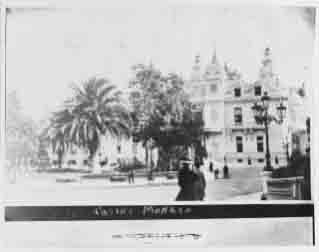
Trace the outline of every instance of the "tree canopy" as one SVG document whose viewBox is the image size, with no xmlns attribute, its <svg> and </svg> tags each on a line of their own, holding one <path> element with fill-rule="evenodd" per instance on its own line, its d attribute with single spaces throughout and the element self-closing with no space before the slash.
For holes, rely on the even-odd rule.
<svg viewBox="0 0 319 252">
<path fill-rule="evenodd" d="M 6 109 L 6 159 L 12 162 L 15 162 L 32 158 L 31 159 L 35 158 L 37 147 L 38 135 L 37 128 L 35 122 L 24 114 L 22 109 L 18 95 L 16 92 L 11 92 L 7 94 Z"/>
<path fill-rule="evenodd" d="M 137 139 L 145 145 L 151 139 L 155 146 L 164 153 L 177 153 L 176 147 L 179 147 L 185 150 L 190 147 L 197 149 L 201 147 L 201 140 L 203 136 L 203 128 L 204 124 L 201 111 L 194 111 L 193 106 L 184 88 L 184 82 L 181 77 L 176 74 L 172 73 L 165 75 L 151 65 L 150 66 L 138 65 L 133 67 L 134 76 L 130 83 L 131 92 L 130 93 L 130 99 L 135 126 L 135 131 Z"/>
<path fill-rule="evenodd" d="M 101 136 L 108 135 L 112 137 L 130 137 L 131 119 L 128 110 L 121 102 L 121 92 L 117 90 L 115 86 L 109 83 L 108 79 L 92 77 L 80 85 L 75 85 L 72 87 L 73 91 L 73 96 L 65 102 L 63 108 L 53 114 L 48 131 L 48 135 L 54 148 L 54 151 L 59 152 L 65 151 L 71 144 L 88 150 L 92 160 L 101 144 Z"/>
</svg>

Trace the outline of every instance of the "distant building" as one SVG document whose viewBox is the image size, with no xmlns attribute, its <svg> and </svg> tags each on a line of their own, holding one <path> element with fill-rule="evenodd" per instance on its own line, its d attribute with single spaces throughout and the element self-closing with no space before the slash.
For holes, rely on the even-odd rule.
<svg viewBox="0 0 319 252">
<path fill-rule="evenodd" d="M 227 162 L 236 163 L 246 165 L 265 166 L 265 152 L 266 148 L 264 126 L 256 124 L 253 113 L 251 108 L 256 101 L 259 101 L 265 90 L 271 98 L 270 105 L 270 113 L 277 115 L 276 108 L 282 100 L 287 107 L 291 106 L 296 112 L 294 117 L 300 116 L 300 107 L 295 106 L 294 102 L 290 102 L 290 97 L 294 92 L 287 87 L 281 84 L 278 77 L 273 71 L 271 52 L 269 48 L 266 48 L 262 60 L 258 80 L 252 83 L 246 82 L 238 71 L 229 68 L 229 66 L 220 64 L 215 51 L 210 62 L 203 68 L 202 68 L 199 56 L 196 56 L 195 63 L 192 69 L 190 78 L 185 85 L 193 102 L 199 106 L 203 111 L 205 126 L 205 142 L 208 154 L 208 160 L 215 160 L 221 162 L 226 158 Z M 269 130 L 269 140 L 272 163 L 276 162 L 280 165 L 286 165 L 286 152 L 284 147 L 285 139 L 291 139 L 291 135 L 297 132 L 295 126 L 290 125 L 291 117 L 288 113 L 282 125 L 271 123 Z"/>
</svg>

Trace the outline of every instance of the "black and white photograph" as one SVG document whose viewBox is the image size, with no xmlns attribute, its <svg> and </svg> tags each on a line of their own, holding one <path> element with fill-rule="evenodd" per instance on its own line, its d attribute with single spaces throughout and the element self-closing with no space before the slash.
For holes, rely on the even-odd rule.
<svg viewBox="0 0 319 252">
<path fill-rule="evenodd" d="M 7 224 L 6 242 L 13 245 L 16 233 L 21 233 L 20 246 L 28 246 L 37 239 L 50 239 L 45 244 L 75 246 L 75 241 L 84 246 L 116 246 L 141 242 L 146 246 L 169 240 L 185 246 L 191 241 L 200 246 L 225 245 L 314 245 L 313 174 L 311 164 L 311 128 L 313 108 L 313 85 L 316 15 L 316 6 L 239 3 L 204 3 L 163 1 L 165 3 L 91 7 L 41 5 L 34 7 L 10 4 L 5 9 L 5 77 L 5 84 L 5 121 L 3 182 L 4 180 L 4 206 L 95 206 L 93 215 L 105 218 L 111 216 L 130 215 L 130 206 L 144 206 L 140 212 L 146 218 L 169 212 L 175 216 L 187 216 L 198 207 L 227 205 L 234 208 L 224 212 L 218 208 L 210 211 L 221 219 L 195 220 L 192 216 L 182 224 L 171 224 L 178 220 L 153 220 L 158 224 L 145 223 L 139 217 L 129 223 L 136 223 L 139 231 L 134 233 L 123 221 L 109 224 L 112 230 L 103 231 L 105 222 L 95 222 L 98 234 L 92 235 L 95 225 L 82 222 L 85 210 L 71 210 L 50 215 L 48 210 L 43 218 L 51 222 L 35 222 L 36 233 L 27 234 L 28 224 L 16 229 L 16 223 Z M 50 221 L 62 218 L 65 213 L 81 221 L 68 226 L 66 221 L 63 235 L 45 228 L 46 224 L 61 230 L 61 225 Z M 247 204 L 267 219 L 254 219 L 249 214 L 243 219 L 222 219 L 226 218 L 241 218 L 235 208 Z M 20 220 L 37 220 L 36 210 L 26 210 Z M 6 212 L 6 220 L 18 219 L 19 212 L 8 208 Z M 281 207 L 287 210 L 287 216 L 273 214 Z M 258 207 L 273 205 L 267 213 Z M 304 211 L 296 215 L 287 206 Z M 78 237 L 72 237 L 71 232 L 76 229 L 80 230 Z M 162 205 L 159 210 L 150 205 Z"/>
</svg>

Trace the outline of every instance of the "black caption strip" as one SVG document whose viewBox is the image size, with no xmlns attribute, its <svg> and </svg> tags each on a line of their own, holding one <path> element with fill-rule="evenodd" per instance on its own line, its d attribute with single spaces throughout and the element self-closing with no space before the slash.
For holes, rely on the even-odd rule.
<svg viewBox="0 0 319 252">
<path fill-rule="evenodd" d="M 224 218 L 241 218 L 294 217 L 314 217 L 314 208 L 313 204 L 296 204 L 292 205 L 286 204 L 250 204 L 248 205 L 170 205 L 118 206 L 108 205 L 110 206 L 13 206 L 5 207 L 5 221 L 62 221 L 85 220 L 135 220 L 168 219 L 201 219 Z"/>
</svg>

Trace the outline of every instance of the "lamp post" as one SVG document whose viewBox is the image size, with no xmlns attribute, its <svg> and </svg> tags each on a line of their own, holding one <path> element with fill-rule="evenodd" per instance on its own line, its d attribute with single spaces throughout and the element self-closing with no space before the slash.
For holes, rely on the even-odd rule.
<svg viewBox="0 0 319 252">
<path fill-rule="evenodd" d="M 269 107 L 271 98 L 270 97 L 267 92 L 264 92 L 260 102 L 255 102 L 253 106 L 252 105 L 252 110 L 253 110 L 256 123 L 264 125 L 265 130 L 266 144 L 266 152 L 265 156 L 266 160 L 266 165 L 264 169 L 264 171 L 272 171 L 273 169 L 271 165 L 271 157 L 269 145 L 269 126 L 271 122 L 275 122 L 279 124 L 282 124 L 285 117 L 286 110 L 287 110 L 286 106 L 283 105 L 283 101 L 281 99 L 280 105 L 276 107 L 278 113 L 277 117 L 269 113 Z"/>
<path fill-rule="evenodd" d="M 290 157 L 289 150 L 290 144 L 287 136 L 284 142 L 283 141 L 283 146 L 285 150 L 286 158 L 287 167 L 290 167 Z"/>
</svg>

